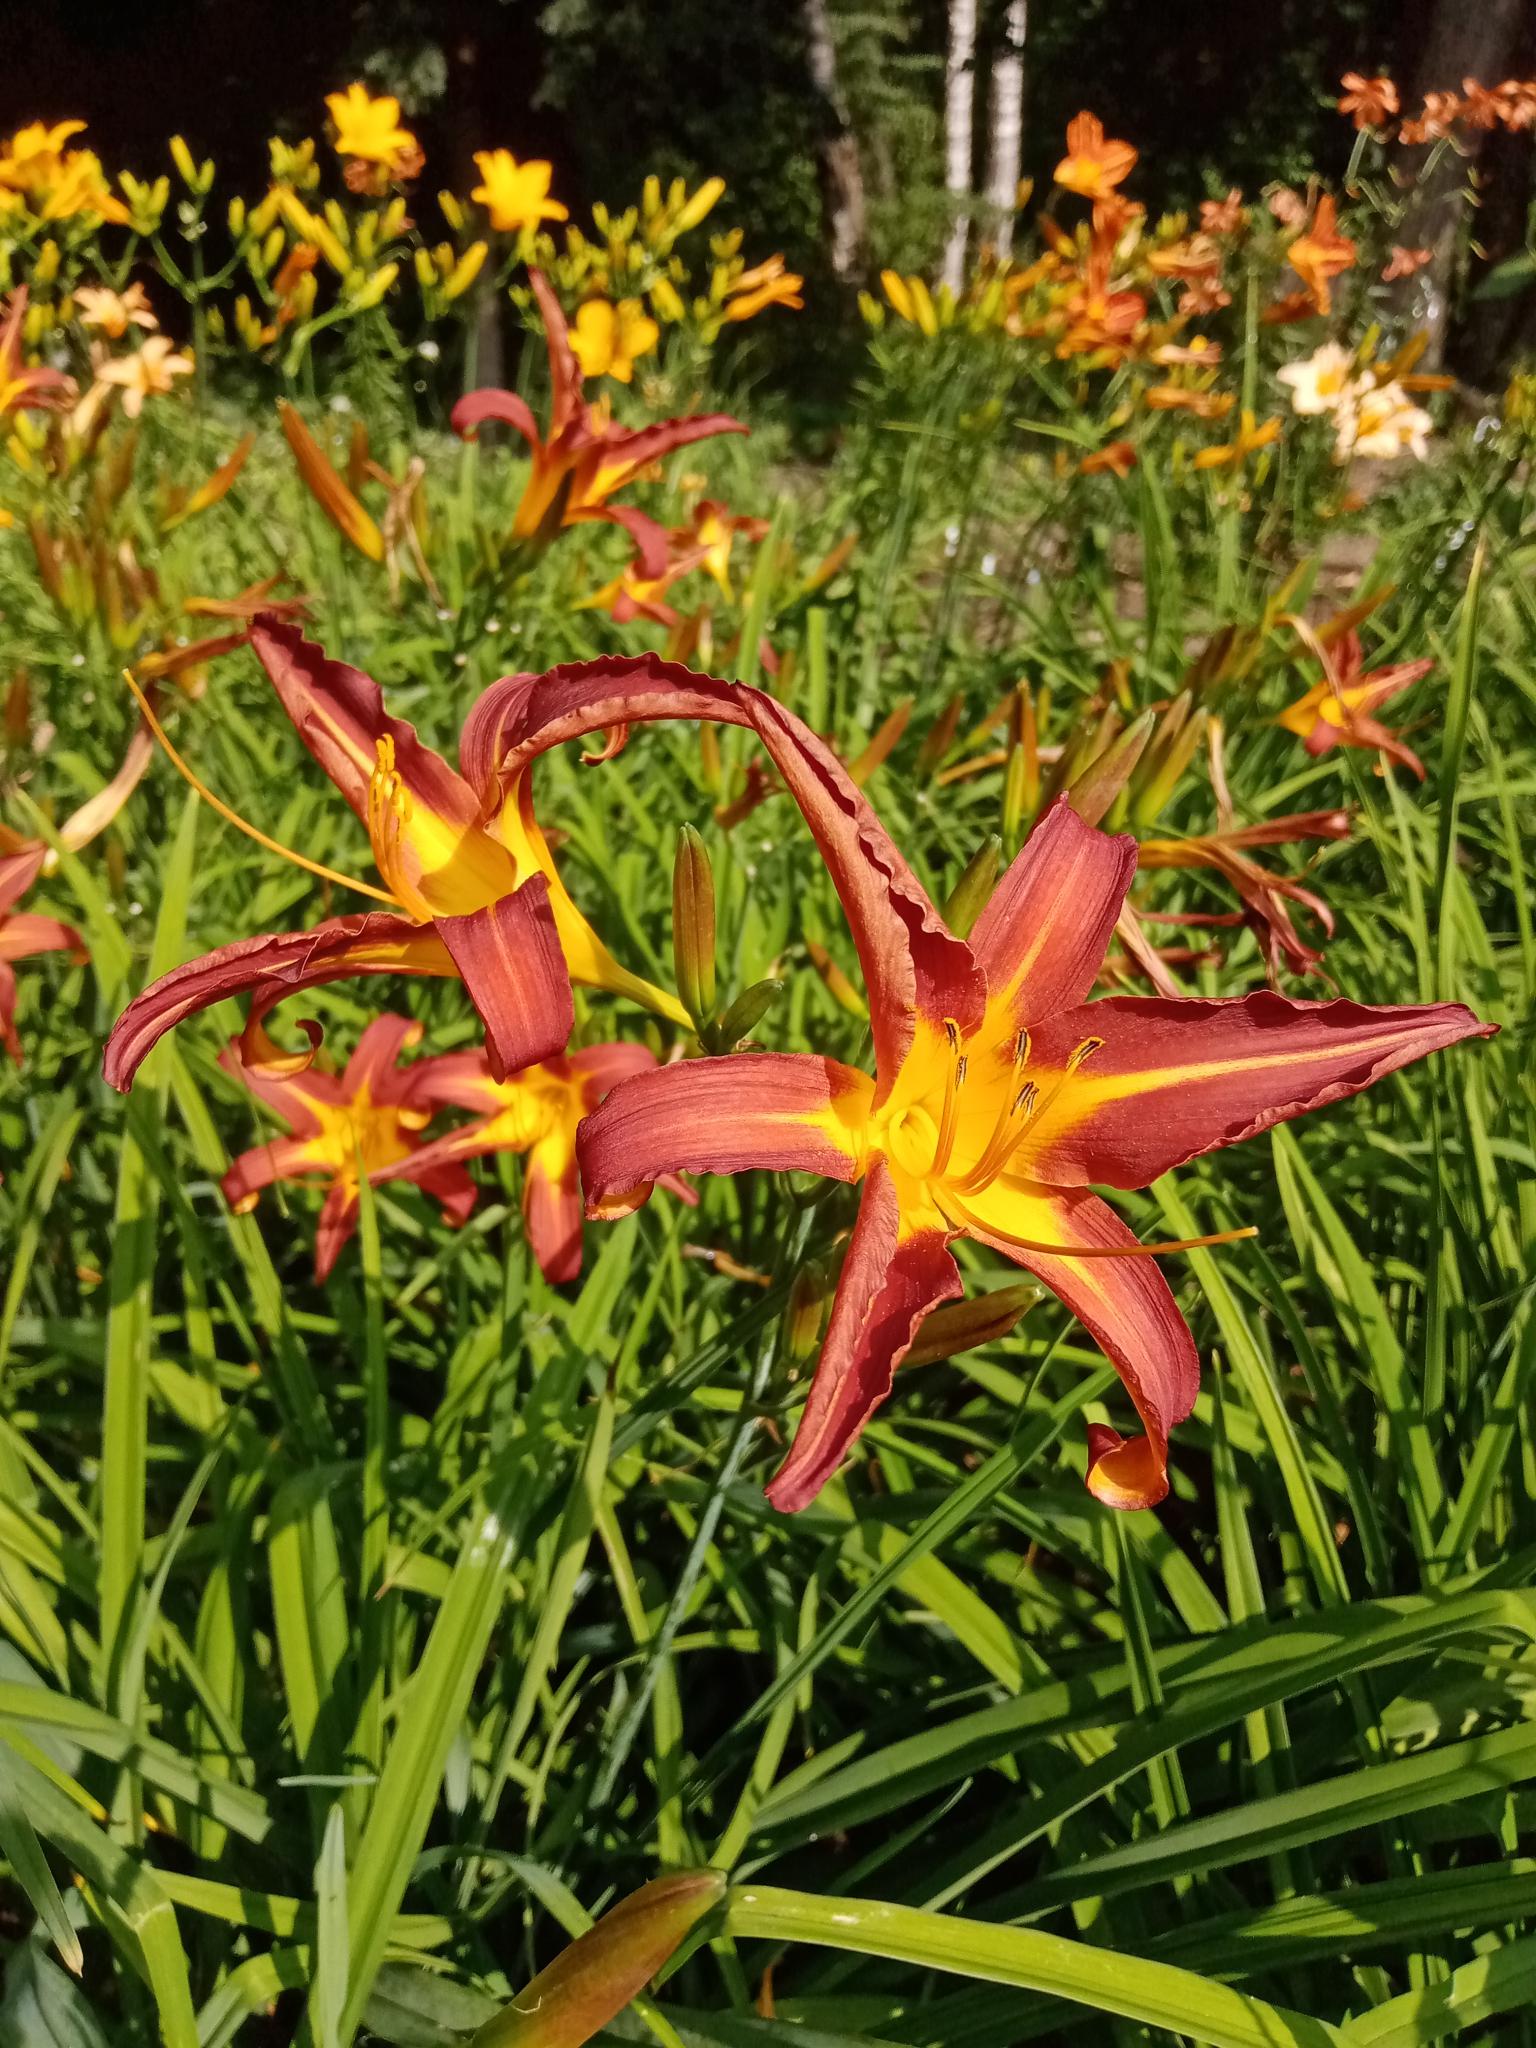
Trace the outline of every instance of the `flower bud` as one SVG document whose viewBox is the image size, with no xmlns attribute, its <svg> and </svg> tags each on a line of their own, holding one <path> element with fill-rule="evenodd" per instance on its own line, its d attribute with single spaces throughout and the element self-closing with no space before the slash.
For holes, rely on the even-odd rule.
<svg viewBox="0 0 1536 2048">
<path fill-rule="evenodd" d="M 482 240 L 472 244 L 458 260 L 444 282 L 444 298 L 451 302 L 468 289 L 480 272 L 488 253 L 488 244 Z"/>
<path fill-rule="evenodd" d="M 192 190 L 198 190 L 198 172 L 189 148 L 183 137 L 177 133 L 170 138 L 169 149 L 175 166 L 184 183 Z"/>
<path fill-rule="evenodd" d="M 357 310 L 366 310 L 378 306 L 397 278 L 400 266 L 398 262 L 393 261 L 384 265 L 371 276 L 357 293 L 353 303 Z"/>
<path fill-rule="evenodd" d="M 903 1362 L 903 1368 L 933 1363 L 1006 1337 L 1029 1310 L 1044 1298 L 1045 1290 L 1034 1282 L 1021 1282 L 935 1309 L 925 1317 Z"/>
<path fill-rule="evenodd" d="M 945 922 L 958 937 L 967 938 L 994 890 L 1001 864 L 1002 839 L 994 833 L 986 839 L 967 865 L 945 903 L 943 913 Z"/>
<path fill-rule="evenodd" d="M 720 1872 L 700 1871 L 656 1879 L 618 1903 L 540 1972 L 509 2005 L 474 2034 L 469 2048 L 578 2048 L 617 2017 L 670 1958 L 689 1932 L 722 1899 L 727 1881 Z"/>
<path fill-rule="evenodd" d="M 715 1037 L 722 1051 L 732 1050 L 750 1035 L 782 993 L 785 985 L 779 979 L 767 978 L 751 986 L 727 1009 L 715 1030 Z"/>
<path fill-rule="evenodd" d="M 784 1314 L 781 1356 L 788 1362 L 801 1365 L 814 1357 L 820 1348 L 829 1313 L 832 1289 L 826 1267 L 819 1261 L 811 1260 L 798 1270 L 792 1283 Z"/>
<path fill-rule="evenodd" d="M 702 1026 L 713 1013 L 716 993 L 715 954 L 715 891 L 710 857 L 696 829 L 686 824 L 680 833 L 673 878 L 673 932 L 676 979 L 681 1000 L 696 1026 Z"/>
<path fill-rule="evenodd" d="M 1156 714 L 1149 711 L 1137 719 L 1112 741 L 1069 785 L 1066 794 L 1071 807 L 1087 825 L 1097 826 L 1120 797 L 1150 738 L 1157 722 Z"/>
</svg>

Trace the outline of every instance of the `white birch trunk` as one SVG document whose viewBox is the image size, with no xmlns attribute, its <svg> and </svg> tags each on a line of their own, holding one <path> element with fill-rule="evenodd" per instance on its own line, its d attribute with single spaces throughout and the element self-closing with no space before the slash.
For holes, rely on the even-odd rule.
<svg viewBox="0 0 1536 2048">
<path fill-rule="evenodd" d="M 949 39 L 945 86 L 945 121 L 946 189 L 962 201 L 972 190 L 974 67 L 977 20 L 977 0 L 949 0 Z M 968 223 L 965 213 L 957 209 L 944 254 L 941 277 L 952 291 L 959 292 L 964 282 Z"/>
<path fill-rule="evenodd" d="M 993 230 L 994 246 L 1001 257 L 1010 253 L 1022 157 L 1025 47 L 1026 40 L 1028 0 L 1009 0 L 1004 21 L 1004 40 L 992 67 L 988 162 L 984 196 L 1000 215 Z"/>
</svg>

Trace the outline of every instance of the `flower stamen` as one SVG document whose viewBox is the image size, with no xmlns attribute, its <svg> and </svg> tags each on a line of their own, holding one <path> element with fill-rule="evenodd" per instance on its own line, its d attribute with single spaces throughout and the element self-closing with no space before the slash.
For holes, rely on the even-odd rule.
<svg viewBox="0 0 1536 2048">
<path fill-rule="evenodd" d="M 967 1056 L 960 1050 L 961 1042 L 958 1025 L 953 1019 L 947 1017 L 944 1021 L 949 1057 L 933 1170 L 934 1174 L 942 1174 L 948 1165 L 956 1133 L 959 1097 L 965 1082 L 968 1066 Z"/>
<path fill-rule="evenodd" d="M 367 823 L 376 863 L 395 900 L 424 921 L 431 919 L 430 908 L 406 875 L 401 844 L 403 831 L 411 816 L 411 801 L 395 764 L 395 742 L 392 734 L 383 734 L 376 739 L 376 764 L 369 781 Z"/>
<path fill-rule="evenodd" d="M 324 880 L 358 892 L 396 909 L 400 907 L 400 899 L 388 892 L 307 857 L 269 837 L 223 802 L 195 773 L 169 739 L 155 713 L 149 699 L 130 670 L 124 668 L 123 675 L 150 730 L 175 770 L 219 816 L 266 850 Z"/>
</svg>

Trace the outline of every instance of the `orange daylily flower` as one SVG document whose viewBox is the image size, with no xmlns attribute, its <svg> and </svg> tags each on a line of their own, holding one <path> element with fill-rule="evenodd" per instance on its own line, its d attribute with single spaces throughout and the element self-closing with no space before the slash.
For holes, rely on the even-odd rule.
<svg viewBox="0 0 1536 2048">
<path fill-rule="evenodd" d="M 1352 116 L 1356 130 L 1383 127 L 1390 116 L 1396 116 L 1400 108 L 1398 89 L 1390 78 L 1383 76 L 1367 77 L 1351 70 L 1342 77 L 1343 92 L 1337 103 L 1339 113 Z"/>
<path fill-rule="evenodd" d="M 718 413 L 664 421 L 638 430 L 614 424 L 605 406 L 584 404 L 581 373 L 560 303 L 540 272 L 530 271 L 530 281 L 543 319 L 552 387 L 549 432 L 542 434 L 526 401 L 512 392 L 488 388 L 466 394 L 454 407 L 450 422 L 459 436 L 470 440 L 487 421 L 507 424 L 526 441 L 532 454 L 532 468 L 510 530 L 514 540 L 541 552 L 564 527 L 594 520 L 619 525 L 629 533 L 637 548 L 636 573 L 646 579 L 663 576 L 668 564 L 667 535 L 658 523 L 632 506 L 611 504 L 612 496 L 631 485 L 652 462 L 676 449 L 721 433 L 746 433 L 743 423 Z"/>
<path fill-rule="evenodd" d="M 1410 248 L 1393 244 L 1388 261 L 1380 273 L 1382 282 L 1391 282 L 1410 277 L 1425 267 L 1433 259 L 1433 250 L 1427 247 Z"/>
<path fill-rule="evenodd" d="M 542 160 L 520 163 L 508 149 L 475 152 L 474 160 L 483 181 L 471 191 L 471 199 L 486 206 L 494 231 L 515 233 L 527 228 L 536 228 L 545 220 L 561 221 L 568 218 L 568 209 L 548 196 L 553 173 L 551 163 Z"/>
<path fill-rule="evenodd" d="M 1519 132 L 1536 124 L 1536 81 L 1504 80 L 1496 90 L 1502 103 L 1505 126 L 1511 132 Z"/>
<path fill-rule="evenodd" d="M 125 205 L 110 193 L 98 156 L 90 149 L 66 149 L 64 145 L 87 126 L 83 121 L 67 120 L 51 125 L 38 121 L 18 131 L 0 150 L 0 189 L 23 195 L 31 212 L 44 221 L 72 219 L 86 214 L 119 225 L 128 225 L 131 217 Z"/>
<path fill-rule="evenodd" d="M 1505 104 L 1501 87 L 1487 88 L 1474 79 L 1466 78 L 1462 81 L 1463 95 L 1459 111 L 1459 118 L 1470 128 L 1487 132 L 1501 125 L 1505 116 Z"/>
<path fill-rule="evenodd" d="M 1260 426 L 1253 412 L 1245 408 L 1241 413 L 1239 432 L 1232 442 L 1202 449 L 1194 456 L 1194 468 L 1207 469 L 1240 464 L 1251 454 L 1272 444 L 1279 439 L 1282 431 L 1282 420 L 1277 416 L 1268 417 Z"/>
<path fill-rule="evenodd" d="M 1246 224 L 1247 212 L 1243 205 L 1241 189 L 1231 187 L 1223 200 L 1202 200 L 1200 207 L 1200 225 L 1202 232 L 1218 236 L 1235 234 Z"/>
<path fill-rule="evenodd" d="M 663 600 L 672 586 L 697 569 L 711 575 L 728 602 L 734 601 L 729 576 L 729 560 L 737 533 L 757 542 L 767 534 L 768 522 L 756 518 L 732 515 L 714 500 L 701 500 L 689 525 L 667 532 L 668 562 L 659 577 L 644 577 L 635 561 L 584 603 L 583 608 L 606 609 L 617 623 L 627 623 L 641 616 L 669 628 L 678 624 L 678 614 Z"/>
<path fill-rule="evenodd" d="M 415 135 L 400 125 L 400 103 L 397 97 L 387 94 L 372 96 L 361 82 L 352 82 L 345 91 L 326 94 L 325 103 L 335 129 L 334 146 L 338 155 L 390 167 L 402 158 L 420 154 Z"/>
<path fill-rule="evenodd" d="M 1419 115 L 1400 123 L 1399 139 L 1404 145 L 1419 146 L 1443 139 L 1449 135 L 1461 111 L 1462 103 L 1456 94 L 1446 91 L 1432 91 L 1426 95 Z"/>
<path fill-rule="evenodd" d="M 662 1174 L 788 1170 L 863 1186 L 823 1349 L 790 1453 L 768 1488 L 781 1510 L 804 1508 L 838 1468 L 883 1400 L 928 1311 L 963 1291 L 951 1244 L 966 1236 L 1023 1265 L 1061 1298 L 1116 1365 L 1145 1432 L 1128 1440 L 1107 1426 L 1090 1425 L 1088 1485 L 1108 1506 L 1148 1507 L 1166 1494 L 1168 1432 L 1193 1406 L 1199 1379 L 1193 1340 L 1150 1254 L 1174 1247 L 1141 1244 L 1090 1187 L 1140 1188 L 1174 1166 L 1346 1095 L 1435 1048 L 1492 1031 L 1458 1004 L 1374 1009 L 1348 1001 L 1296 1004 L 1266 990 L 1236 1000 L 1088 999 L 1137 863 L 1135 841 L 1089 828 L 1060 800 L 1046 813 L 965 941 L 949 929 L 867 802 L 826 747 L 772 697 L 657 663 L 643 682 L 589 672 L 569 689 L 524 692 L 516 731 L 504 730 L 504 772 L 563 739 L 654 720 L 690 718 L 744 725 L 757 735 L 804 816 L 843 903 L 863 971 L 874 1052 L 873 1076 L 826 1056 L 753 1052 L 686 1060 L 621 1081 L 581 1127 L 577 1144 L 589 1215 L 609 1219 L 636 1209 Z"/>
<path fill-rule="evenodd" d="M 1134 444 L 1127 440 L 1121 439 L 1109 443 L 1085 457 L 1078 465 L 1079 473 L 1083 475 L 1110 473 L 1122 478 L 1128 475 L 1137 462 L 1137 456 Z"/>
<path fill-rule="evenodd" d="M 1356 261 L 1356 244 L 1337 231 L 1335 200 L 1325 193 L 1319 200 L 1311 223 L 1290 247 L 1287 253 L 1290 266 L 1303 281 L 1319 313 L 1326 314 L 1331 310 L 1331 279 L 1353 267 Z"/>
<path fill-rule="evenodd" d="M 1324 665 L 1324 677 L 1278 717 L 1277 724 L 1302 738 L 1308 754 L 1318 758 L 1338 745 L 1374 751 L 1409 768 L 1422 781 L 1426 772 L 1420 759 L 1391 730 L 1377 722 L 1373 712 L 1426 675 L 1435 664 L 1428 658 L 1394 664 L 1363 674 L 1363 649 L 1358 633 L 1351 629 L 1328 645 L 1318 642 L 1312 648 Z"/>
<path fill-rule="evenodd" d="M 476 1121 L 433 1142 L 428 1164 L 503 1153 L 527 1154 L 521 1211 L 529 1244 L 547 1281 L 557 1284 L 574 1280 L 581 1272 L 583 1215 L 576 1152 L 577 1128 L 619 1080 L 654 1069 L 657 1058 L 645 1045 L 608 1042 L 528 1067 L 496 1080 L 482 1051 L 442 1055 L 422 1063 L 419 1101 L 434 1108 L 452 1106 L 476 1112 Z M 674 1178 L 670 1189 L 691 1204 L 697 1194 Z"/>
<path fill-rule="evenodd" d="M 1127 142 L 1106 139 L 1103 125 L 1091 112 L 1083 111 L 1070 122 L 1067 131 L 1067 156 L 1057 165 L 1053 174 L 1055 183 L 1093 201 L 1107 198 L 1127 177 L 1137 161 L 1139 152 Z"/>
<path fill-rule="evenodd" d="M 357 1225 L 362 1173 L 375 1185 L 385 1180 L 410 1179 L 439 1202 L 446 1222 L 457 1227 L 467 1219 L 479 1192 L 461 1162 L 441 1156 L 421 1135 L 434 1110 L 423 1090 L 434 1061 L 420 1061 L 402 1071 L 398 1056 L 421 1041 L 423 1026 L 402 1016 L 377 1016 L 363 1032 L 344 1070 L 337 1075 L 305 1062 L 252 1060 L 242 1040 L 234 1040 L 220 1055 L 220 1064 L 283 1120 L 288 1133 L 240 1154 L 222 1177 L 222 1191 L 236 1215 L 255 1208 L 261 1190 L 275 1182 L 321 1177 L 328 1183 L 316 1230 L 316 1280 L 324 1283 Z"/>
<path fill-rule="evenodd" d="M 755 267 L 742 272 L 726 289 L 724 318 L 729 322 L 739 323 L 750 319 L 770 305 L 781 305 L 789 309 L 801 309 L 804 303 L 800 293 L 804 281 L 801 276 L 786 269 L 783 255 L 775 255 Z"/>
</svg>

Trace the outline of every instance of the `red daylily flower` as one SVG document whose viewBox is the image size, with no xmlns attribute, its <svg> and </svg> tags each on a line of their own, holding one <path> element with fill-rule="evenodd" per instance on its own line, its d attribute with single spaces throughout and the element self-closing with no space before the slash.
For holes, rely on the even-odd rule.
<svg viewBox="0 0 1536 2048">
<path fill-rule="evenodd" d="M 688 525 L 666 531 L 667 563 L 659 577 L 645 577 L 638 561 L 631 562 L 621 574 L 584 601 L 584 608 L 605 609 L 617 623 L 626 624 L 640 617 L 671 628 L 679 623 L 677 611 L 664 600 L 674 585 L 698 569 L 710 575 L 728 602 L 734 600 L 729 575 L 729 560 L 738 532 L 755 542 L 765 538 L 769 523 L 755 517 L 732 515 L 718 501 L 700 500 Z"/>
<path fill-rule="evenodd" d="M 489 387 L 468 393 L 454 406 L 450 421 L 457 434 L 469 440 L 487 420 L 507 424 L 529 444 L 533 466 L 513 521 L 512 538 L 542 551 L 563 527 L 586 521 L 603 521 L 624 527 L 636 545 L 640 576 L 658 578 L 667 566 L 667 535 L 661 524 L 632 506 L 609 503 L 614 494 L 634 483 L 649 464 L 681 447 L 724 433 L 747 433 L 743 423 L 721 413 L 675 419 L 634 430 L 614 424 L 605 404 L 587 405 L 582 398 L 582 378 L 560 302 L 540 272 L 530 271 L 530 282 L 543 319 L 550 366 L 552 401 L 548 436 L 542 435 L 527 402 L 512 392 Z"/>
<path fill-rule="evenodd" d="M 1362 675 L 1363 652 L 1359 634 L 1351 629 L 1330 646 L 1317 648 L 1325 663 L 1325 676 L 1279 716 L 1278 724 L 1302 738 L 1308 753 L 1317 758 L 1338 745 L 1376 751 L 1412 770 L 1422 782 L 1425 772 L 1420 758 L 1371 714 L 1424 676 L 1434 666 L 1432 658 L 1395 664 Z"/>
<path fill-rule="evenodd" d="M 237 1039 L 220 1054 L 220 1064 L 285 1121 L 289 1133 L 241 1154 L 222 1177 L 222 1191 L 237 1215 L 254 1209 L 261 1189 L 277 1181 L 323 1176 L 329 1183 L 320 1211 L 316 1241 L 316 1279 L 324 1283 L 356 1227 L 360 1203 L 360 1171 L 373 1183 L 408 1178 L 439 1202 L 446 1222 L 456 1227 L 467 1219 L 479 1192 L 460 1162 L 442 1157 L 420 1137 L 434 1110 L 423 1090 L 435 1061 L 425 1060 L 402 1070 L 397 1063 L 401 1052 L 420 1043 L 421 1024 L 389 1013 L 372 1020 L 340 1075 L 284 1060 L 269 1066 L 246 1058 Z"/>
<path fill-rule="evenodd" d="M 1310 972 L 1321 965 L 1322 953 L 1302 939 L 1288 906 L 1299 904 L 1315 918 L 1328 938 L 1334 933 L 1334 917 L 1324 899 L 1300 882 L 1267 868 L 1251 857 L 1251 848 L 1315 839 L 1338 840 L 1349 836 L 1349 814 L 1339 809 L 1278 817 L 1247 826 L 1235 826 L 1225 816 L 1218 831 L 1182 839 L 1154 838 L 1141 841 L 1138 863 L 1143 870 L 1212 870 L 1229 882 L 1245 906 L 1243 912 L 1172 915 L 1140 910 L 1138 915 L 1158 921 L 1210 925 L 1249 924 L 1258 939 L 1271 981 L 1278 977 L 1282 959 L 1298 973 Z"/>
<path fill-rule="evenodd" d="M 573 1022 L 571 979 L 622 994 L 683 1026 L 689 1021 L 676 999 L 619 966 L 568 896 L 536 818 L 528 785 L 490 790 L 477 764 L 478 707 L 461 740 L 462 775 L 420 741 L 413 727 L 387 713 L 379 686 L 361 671 L 329 658 L 292 625 L 263 616 L 251 627 L 252 644 L 305 746 L 367 827 L 383 889 L 317 870 L 381 901 L 386 910 L 332 919 L 309 930 L 239 940 L 163 976 L 129 1005 L 108 1038 L 103 1070 L 110 1085 L 126 1092 L 142 1059 L 166 1030 L 225 996 L 252 992 L 258 1018 L 286 993 L 338 979 L 383 973 L 459 977 L 482 1016 L 492 1059 L 507 1073 L 563 1051 Z M 287 851 L 255 833 L 273 851 Z"/>
<path fill-rule="evenodd" d="M 28 287 L 22 284 L 12 293 L 0 331 L 0 416 L 29 409 L 54 411 L 68 406 L 76 396 L 75 382 L 62 372 L 42 366 L 29 366 L 24 362 L 22 333 L 28 302 Z"/>
<path fill-rule="evenodd" d="M 16 983 L 12 962 L 54 950 L 68 952 L 76 963 L 89 957 L 83 939 L 73 927 L 45 915 L 17 911 L 13 908 L 34 884 L 43 870 L 47 849 L 33 844 L 19 851 L 0 854 L 0 1042 L 18 1066 L 23 1062 L 23 1049 L 15 1027 Z"/>
<path fill-rule="evenodd" d="M 638 1206 L 663 1174 L 768 1168 L 812 1172 L 865 1186 L 825 1345 L 791 1453 L 768 1490 L 779 1508 L 804 1507 L 836 1469 L 881 1401 L 928 1310 L 962 1291 L 950 1243 L 967 1234 L 1033 1271 L 1078 1316 L 1118 1369 L 1147 1432 L 1134 1440 L 1091 1425 L 1089 1486 L 1113 1506 L 1149 1506 L 1165 1494 L 1167 1432 L 1191 1410 L 1199 1377 L 1193 1340 L 1155 1263 L 1089 1183 L 1139 1189 L 1176 1165 L 1347 1095 L 1433 1049 L 1491 1031 L 1460 1005 L 1373 1008 L 1351 1002 L 1293 1003 L 1265 990 L 1233 1001 L 1087 997 L 1101 966 L 1136 864 L 1135 840 L 1097 832 L 1058 800 L 1006 874 L 967 943 L 952 934 L 840 762 L 793 714 L 763 693 L 648 660 L 554 673 L 537 684 L 498 686 L 477 742 L 498 774 L 515 778 L 547 747 L 594 730 L 691 716 L 755 731 L 806 819 L 849 918 L 869 997 L 875 1076 L 818 1055 L 750 1053 L 687 1061 L 621 1081 L 577 1136 L 589 1215 L 617 1216 Z"/>
<path fill-rule="evenodd" d="M 521 1206 L 527 1238 L 546 1279 L 557 1284 L 576 1279 L 581 1271 L 583 1213 L 576 1154 L 577 1127 L 619 1080 L 653 1069 L 658 1062 L 647 1046 L 608 1042 L 523 1069 L 497 1081 L 481 1052 L 442 1055 L 423 1064 L 420 1101 L 433 1107 L 454 1106 L 477 1112 L 478 1121 L 433 1142 L 431 1160 L 467 1159 L 502 1152 L 527 1154 Z M 698 1198 L 683 1182 L 671 1180 L 671 1189 L 691 1204 Z"/>
</svg>

